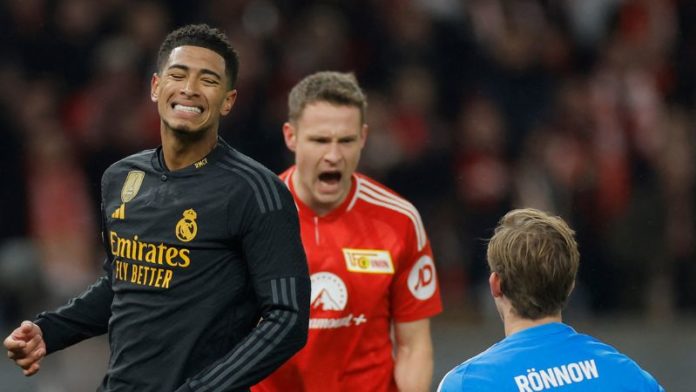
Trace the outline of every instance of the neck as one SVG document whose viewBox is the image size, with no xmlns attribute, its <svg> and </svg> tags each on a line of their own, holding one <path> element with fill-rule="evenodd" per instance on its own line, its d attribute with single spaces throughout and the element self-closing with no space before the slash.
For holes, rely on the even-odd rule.
<svg viewBox="0 0 696 392">
<path fill-rule="evenodd" d="M 562 322 L 562 319 L 560 315 L 556 316 L 549 316 L 534 320 L 519 318 L 515 320 L 511 320 L 510 322 L 504 322 L 505 331 L 505 335 L 509 336 L 515 333 L 529 328 L 551 323 L 558 322 Z"/>
<path fill-rule="evenodd" d="M 562 322 L 562 317 L 560 312 L 554 315 L 548 316 L 533 320 L 519 316 L 513 309 L 510 303 L 505 299 L 504 301 L 500 301 L 498 305 L 498 309 L 504 325 L 505 336 L 509 336 L 517 332 L 530 328 L 556 322 Z"/>
<path fill-rule="evenodd" d="M 217 143 L 217 132 L 210 130 L 201 135 L 192 135 L 177 131 L 162 129 L 161 133 L 163 157 L 167 168 L 171 171 L 175 171 L 189 166 L 205 157 L 213 150 Z"/>
</svg>

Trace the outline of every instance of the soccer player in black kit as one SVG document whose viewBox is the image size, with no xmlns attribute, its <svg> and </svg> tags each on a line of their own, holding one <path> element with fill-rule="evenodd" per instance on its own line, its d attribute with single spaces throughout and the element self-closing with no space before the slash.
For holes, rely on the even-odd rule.
<svg viewBox="0 0 696 392">
<path fill-rule="evenodd" d="M 105 275 L 78 297 L 56 311 L 41 313 L 34 322 L 25 321 L 4 340 L 9 355 L 29 376 L 37 372 L 43 356 L 108 331 L 111 355 L 100 391 L 244 391 L 270 373 L 306 343 L 310 286 L 295 205 L 286 187 L 272 172 L 230 147 L 218 135 L 219 119 L 231 111 L 237 94 L 234 88 L 238 67 L 237 55 L 221 31 L 202 25 L 189 25 L 171 32 L 160 47 L 157 73 L 152 76 L 151 96 L 161 116 L 161 147 L 129 156 L 106 169 L 102 181 L 102 233 L 106 252 Z"/>
</svg>

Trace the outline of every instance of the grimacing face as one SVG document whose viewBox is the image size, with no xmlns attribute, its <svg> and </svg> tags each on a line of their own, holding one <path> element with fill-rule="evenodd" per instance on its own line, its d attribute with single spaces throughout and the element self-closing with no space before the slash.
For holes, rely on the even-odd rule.
<svg viewBox="0 0 696 392">
<path fill-rule="evenodd" d="M 306 105 L 297 121 L 285 123 L 283 127 L 284 136 L 287 147 L 295 153 L 296 170 L 292 179 L 294 187 L 299 198 L 319 215 L 324 215 L 340 205 L 345 199 L 351 188 L 352 175 L 356 169 L 359 162 L 361 151 L 365 143 L 367 132 L 367 125 L 363 124 L 359 108 L 345 105 L 336 105 L 326 102 L 320 101 Z"/>
<path fill-rule="evenodd" d="M 156 103 L 162 124 L 163 130 L 192 134 L 204 132 L 212 129 L 217 130 L 220 117 L 228 114 L 233 107 L 237 94 L 236 90 L 227 90 L 227 77 L 225 73 L 225 62 L 222 56 L 211 50 L 201 47 L 184 45 L 173 49 L 159 74 L 154 74 L 151 83 L 151 100 Z"/>
</svg>

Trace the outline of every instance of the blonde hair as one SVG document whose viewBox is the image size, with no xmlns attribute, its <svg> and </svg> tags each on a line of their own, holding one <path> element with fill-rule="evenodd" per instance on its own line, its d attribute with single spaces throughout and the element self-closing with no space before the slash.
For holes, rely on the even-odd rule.
<svg viewBox="0 0 696 392">
<path fill-rule="evenodd" d="M 302 114 L 305 107 L 309 104 L 317 102 L 327 102 L 336 105 L 354 106 L 360 110 L 361 120 L 364 124 L 365 118 L 365 113 L 367 109 L 367 100 L 353 73 L 343 73 L 331 71 L 322 71 L 310 75 L 306 77 L 293 87 L 288 97 L 289 121 L 296 122 Z"/>
<path fill-rule="evenodd" d="M 496 272 L 500 277 L 502 293 L 510 300 L 515 312 L 522 317 L 534 320 L 547 316 L 558 314 L 562 310 L 573 287 L 579 265 L 580 256 L 573 231 L 563 219 L 535 209 L 528 208 L 510 211 L 500 219 L 493 236 L 488 243 L 487 256 L 489 266 L 492 272 Z"/>
</svg>

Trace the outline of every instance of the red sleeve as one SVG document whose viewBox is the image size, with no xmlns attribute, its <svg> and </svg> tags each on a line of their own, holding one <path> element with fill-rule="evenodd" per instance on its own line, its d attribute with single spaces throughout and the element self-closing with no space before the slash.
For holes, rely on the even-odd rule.
<svg viewBox="0 0 696 392">
<path fill-rule="evenodd" d="M 396 322 L 409 322 L 434 316 L 442 311 L 442 307 L 439 284 L 430 243 L 426 238 L 425 244 L 419 249 L 416 236 L 417 224 L 421 223 L 418 218 L 418 223 L 408 222 L 407 233 L 404 237 L 405 242 L 396 261 L 396 275 L 391 290 L 391 309 L 393 317 Z M 422 226 L 420 230 L 424 233 Z"/>
</svg>

